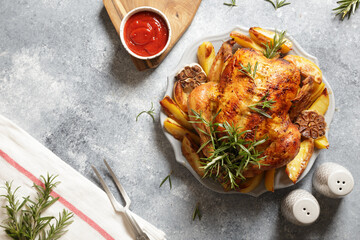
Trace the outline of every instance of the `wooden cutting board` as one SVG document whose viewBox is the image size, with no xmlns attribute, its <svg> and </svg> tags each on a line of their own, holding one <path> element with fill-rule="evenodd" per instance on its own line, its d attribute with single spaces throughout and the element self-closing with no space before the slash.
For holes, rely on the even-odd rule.
<svg viewBox="0 0 360 240">
<path fill-rule="evenodd" d="M 157 67 L 162 61 L 186 30 L 192 21 L 201 2 L 201 0 L 103 0 L 104 5 L 117 32 L 119 34 L 120 23 L 123 17 L 128 12 L 137 7 L 144 6 L 148 6 L 156 8 L 163 12 L 167 17 L 170 23 L 172 32 L 171 41 L 166 51 L 157 58 L 149 60 L 142 60 L 132 57 L 133 62 L 138 70 L 142 71 L 143 70 Z M 120 37 L 119 39 L 119 44 L 121 44 Z"/>
</svg>

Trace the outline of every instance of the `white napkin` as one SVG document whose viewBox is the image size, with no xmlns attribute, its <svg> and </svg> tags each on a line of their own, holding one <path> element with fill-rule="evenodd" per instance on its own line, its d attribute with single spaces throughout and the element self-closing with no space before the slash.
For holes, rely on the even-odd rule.
<svg viewBox="0 0 360 240">
<path fill-rule="evenodd" d="M 74 221 L 70 226 L 67 233 L 60 239 L 65 240 L 99 240 L 105 239 L 108 240 L 118 239 L 125 240 L 136 238 L 131 228 L 124 215 L 115 213 L 107 196 L 103 190 L 99 188 L 68 165 L 24 131 L 6 118 L 0 115 L 0 186 L 4 185 L 5 181 L 13 181 L 13 189 L 19 186 L 21 186 L 17 193 L 20 200 L 25 196 L 34 196 L 33 182 L 39 183 L 39 177 L 48 173 L 59 176 L 55 179 L 61 182 L 54 190 L 55 194 L 59 194 L 60 200 L 44 212 L 44 216 L 49 215 L 57 216 L 64 209 L 74 212 Z M 134 214 L 134 216 L 146 233 L 148 233 L 150 238 L 155 240 L 165 239 L 165 234 L 143 219 Z M 6 218 L 5 209 L 0 208 L 0 225 Z M 0 228 L 0 239 L 8 239 L 2 228 Z M 6 199 L 0 198 L 0 206 L 6 205 Z M 0 195 L 5 193 L 4 189 L 0 189 Z"/>
</svg>

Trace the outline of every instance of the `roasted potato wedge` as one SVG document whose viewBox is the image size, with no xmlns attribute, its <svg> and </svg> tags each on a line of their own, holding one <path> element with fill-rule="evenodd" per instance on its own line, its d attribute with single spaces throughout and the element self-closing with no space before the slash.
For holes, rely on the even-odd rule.
<svg viewBox="0 0 360 240">
<path fill-rule="evenodd" d="M 319 67 L 314 63 L 306 58 L 300 56 L 292 55 L 288 55 L 284 57 L 284 59 L 296 65 L 298 69 L 299 69 L 302 76 L 306 78 L 307 77 L 313 77 L 315 82 L 319 84 L 322 83 L 322 73 Z"/>
<path fill-rule="evenodd" d="M 243 183 L 239 185 L 240 190 L 236 190 L 242 193 L 248 193 L 252 191 L 259 185 L 263 178 L 264 173 L 262 172 L 261 174 L 254 176 L 256 177 L 245 179 L 247 180 Z M 244 187 L 245 186 L 247 187 Z"/>
<path fill-rule="evenodd" d="M 187 160 L 191 166 L 198 175 L 202 177 L 204 176 L 205 172 L 204 168 L 202 168 L 202 166 L 199 154 L 197 152 L 198 148 L 199 148 L 193 141 L 190 135 L 186 134 L 183 139 L 182 142 L 182 147 L 181 145 L 182 152 L 184 156 Z"/>
<path fill-rule="evenodd" d="M 273 42 L 273 39 L 275 35 L 275 32 L 263 29 L 259 27 L 251 27 L 249 30 L 249 32 L 251 39 L 261 46 L 265 45 L 271 42 Z M 288 52 L 292 50 L 292 43 L 286 37 L 285 39 L 285 43 L 281 46 L 280 51 L 283 54 L 287 54 Z"/>
<path fill-rule="evenodd" d="M 200 142 L 200 139 L 198 135 L 190 131 L 182 126 L 172 118 L 166 118 L 164 122 L 164 127 L 169 133 L 173 135 L 175 139 L 182 141 L 185 135 L 188 134 L 193 141 L 197 144 L 201 143 Z"/>
<path fill-rule="evenodd" d="M 326 88 L 325 88 L 321 94 L 310 107 L 309 110 L 312 110 L 317 112 L 318 114 L 323 115 L 326 113 L 329 106 L 329 95 Z"/>
<path fill-rule="evenodd" d="M 176 120 L 182 126 L 190 130 L 193 130 L 193 128 L 192 124 L 188 122 L 189 118 L 188 117 L 180 108 L 169 96 L 165 96 L 163 100 L 160 101 L 160 103 L 163 109 L 167 116 Z"/>
<path fill-rule="evenodd" d="M 312 90 L 312 94 L 311 94 L 309 103 L 306 108 L 307 110 L 316 100 L 317 99 L 318 99 L 324 90 L 325 89 L 325 85 L 323 82 L 320 84 L 315 84 Z"/>
<path fill-rule="evenodd" d="M 215 58 L 211 67 L 208 74 L 208 81 L 217 82 L 219 82 L 220 78 L 224 65 L 228 59 L 232 56 L 232 46 L 236 43 L 232 40 L 230 40 L 223 43 Z"/>
<path fill-rule="evenodd" d="M 203 69 L 205 72 L 207 76 L 214 61 L 215 57 L 215 50 L 213 45 L 211 42 L 205 41 L 207 42 L 203 42 L 199 47 L 197 53 L 198 61 L 200 65 Z"/>
<path fill-rule="evenodd" d="M 276 169 L 274 168 L 272 169 L 271 169 L 265 172 L 265 186 L 268 191 L 274 192 L 274 181 Z"/>
<path fill-rule="evenodd" d="M 319 97 L 321 95 L 325 88 L 325 84 L 324 83 L 318 84 L 314 81 L 309 88 L 305 85 L 301 88 L 297 96 L 292 102 L 293 103 L 289 113 L 290 118 L 293 122 L 299 114 L 304 110 L 309 109 L 311 106 Z M 311 77 L 308 78 L 312 79 Z"/>
<path fill-rule="evenodd" d="M 329 147 L 329 143 L 326 137 L 327 136 L 322 136 L 322 137 L 315 139 L 314 144 L 317 149 L 328 149 Z"/>
<path fill-rule="evenodd" d="M 188 96 L 189 94 L 185 92 L 182 86 L 181 85 L 180 81 L 176 81 L 174 85 L 173 93 L 174 99 L 176 103 L 179 107 L 184 113 L 187 113 L 187 104 Z"/>
<path fill-rule="evenodd" d="M 249 48 L 251 48 L 262 52 L 264 49 L 264 48 L 260 46 L 249 37 L 237 31 L 233 31 L 230 33 L 230 37 L 234 39 L 234 41 L 242 47 Z"/>
<path fill-rule="evenodd" d="M 295 184 L 305 169 L 313 153 L 314 149 L 314 140 L 312 139 L 307 139 L 303 141 L 302 141 L 300 145 L 300 149 L 298 153 L 294 159 L 291 162 L 286 165 L 286 169 L 285 170 L 291 181 Z"/>
</svg>

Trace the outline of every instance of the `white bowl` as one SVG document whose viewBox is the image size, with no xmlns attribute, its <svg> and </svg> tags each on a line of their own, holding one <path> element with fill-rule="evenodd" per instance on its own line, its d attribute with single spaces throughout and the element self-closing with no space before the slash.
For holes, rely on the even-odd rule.
<svg viewBox="0 0 360 240">
<path fill-rule="evenodd" d="M 215 50 L 218 50 L 221 46 L 223 42 L 230 39 L 229 33 L 234 30 L 238 31 L 248 36 L 248 28 L 240 27 L 238 26 L 222 34 L 204 37 L 192 43 L 185 51 L 179 63 L 173 71 L 168 76 L 168 85 L 165 94 L 166 95 L 172 96 L 176 73 L 183 67 L 188 64 L 195 63 L 197 62 L 197 50 L 201 43 L 205 41 L 210 41 L 214 46 Z M 220 184 L 209 178 L 204 179 L 200 177 L 193 169 L 182 154 L 181 147 L 181 142 L 177 140 L 165 130 L 163 125 L 164 121 L 167 117 L 165 113 L 161 110 L 160 115 L 160 120 L 164 133 L 174 149 L 176 161 L 184 166 L 193 174 L 196 179 L 206 187 L 218 193 L 231 194 L 241 194 L 240 192 L 234 191 L 225 192 Z M 276 171 L 275 180 L 275 189 L 279 189 L 289 187 L 294 185 L 285 172 L 284 168 L 281 168 Z M 329 93 L 330 102 L 329 107 L 325 115 L 325 119 L 329 127 L 335 111 L 335 101 L 333 91 L 323 75 L 323 80 Z M 317 58 L 305 52 L 296 40 L 286 33 L 286 37 L 293 43 L 293 49 L 289 54 L 297 55 L 305 57 L 310 60 L 319 65 Z M 305 177 L 310 170 L 316 158 L 320 154 L 320 149 L 315 149 L 313 154 L 306 168 L 300 177 L 298 182 Z M 246 194 L 256 197 L 267 191 L 262 181 L 258 187 L 251 192 Z M 275 31 L 275 29 L 269 28 L 264 28 L 270 30 Z M 328 130 L 326 134 L 327 136 Z"/>
<path fill-rule="evenodd" d="M 166 15 L 159 10 L 155 8 L 146 6 L 142 6 L 134 9 L 127 13 L 124 17 L 121 22 L 120 29 L 120 37 L 122 44 L 129 54 L 139 59 L 146 60 L 155 58 L 161 55 L 168 47 L 170 43 L 171 37 L 171 28 L 170 23 Z M 162 50 L 156 54 L 151 56 L 146 56 L 146 57 L 138 55 L 129 49 L 129 48 L 126 43 L 124 37 L 124 30 L 125 24 L 130 17 L 135 14 L 139 12 L 142 12 L 145 11 L 153 12 L 161 16 L 164 20 L 168 29 L 168 39 L 166 44 Z"/>
</svg>

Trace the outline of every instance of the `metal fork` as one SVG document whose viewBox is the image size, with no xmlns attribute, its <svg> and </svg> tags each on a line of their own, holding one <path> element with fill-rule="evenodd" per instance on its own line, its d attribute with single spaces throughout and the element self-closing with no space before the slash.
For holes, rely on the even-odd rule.
<svg viewBox="0 0 360 240">
<path fill-rule="evenodd" d="M 136 240 L 151 240 L 148 236 L 142 229 L 132 215 L 131 211 L 129 209 L 131 202 L 130 198 L 129 197 L 122 186 L 112 170 L 106 161 L 105 159 L 104 162 L 107 168 L 117 187 L 122 195 L 122 196 L 125 201 L 125 207 L 118 203 L 114 197 L 110 190 L 101 176 L 98 171 L 93 165 L 91 166 L 93 170 L 97 176 L 102 186 L 107 194 L 112 205 L 116 213 L 124 213 L 133 229 L 134 232 L 136 236 Z"/>
</svg>

